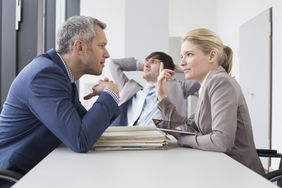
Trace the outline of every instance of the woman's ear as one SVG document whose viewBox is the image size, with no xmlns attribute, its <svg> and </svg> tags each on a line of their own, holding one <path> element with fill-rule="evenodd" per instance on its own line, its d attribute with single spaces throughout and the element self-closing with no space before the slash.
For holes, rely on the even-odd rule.
<svg viewBox="0 0 282 188">
<path fill-rule="evenodd" d="M 210 53 L 209 59 L 210 63 L 213 63 L 217 61 L 217 52 L 214 50 L 213 49 Z"/>
</svg>

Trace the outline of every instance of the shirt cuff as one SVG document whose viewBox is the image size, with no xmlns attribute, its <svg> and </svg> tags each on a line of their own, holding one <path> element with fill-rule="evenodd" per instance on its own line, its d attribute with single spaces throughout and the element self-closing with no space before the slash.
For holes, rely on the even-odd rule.
<svg viewBox="0 0 282 188">
<path fill-rule="evenodd" d="M 119 103 L 119 98 L 111 89 L 107 88 L 106 88 L 102 91 L 105 92 L 112 96 L 112 97 L 118 105 Z"/>
</svg>

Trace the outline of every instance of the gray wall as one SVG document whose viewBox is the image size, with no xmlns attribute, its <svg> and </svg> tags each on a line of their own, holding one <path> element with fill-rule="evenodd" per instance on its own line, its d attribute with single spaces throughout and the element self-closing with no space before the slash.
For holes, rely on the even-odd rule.
<svg viewBox="0 0 282 188">
<path fill-rule="evenodd" d="M 39 1 L 37 0 L 22 0 L 22 18 L 19 26 L 19 30 L 17 32 L 16 59 L 16 74 L 18 74 L 36 55 L 37 57 L 37 41 L 38 19 L 39 19 L 43 18 L 38 16 L 38 11 L 36 11 L 38 8 Z"/>
<path fill-rule="evenodd" d="M 168 45 L 169 41 L 168 38 L 169 34 L 168 11 L 168 0 L 141 0 L 126 0 L 125 35 L 125 57 L 135 57 L 143 61 L 145 57 L 153 51 L 163 51 L 168 52 Z"/>
<path fill-rule="evenodd" d="M 15 77 L 32 59 L 41 53 L 51 48 L 55 48 L 55 44 L 56 0 L 21 0 L 21 19 L 19 23 L 19 29 L 15 30 L 16 10 L 16 0 L 6 0 L 0 2 L 0 6 L 1 10 L 0 15 L 0 25 L 1 29 L 0 36 L 0 57 L 1 61 L 0 68 L 0 75 L 1 79 L 0 83 L 1 91 L 0 99 L 1 105 L 1 110 L 10 86 Z M 80 0 L 66 0 L 66 18 L 67 18 L 73 15 L 79 15 L 80 7 Z"/>
<path fill-rule="evenodd" d="M 65 14 L 66 19 L 72 16 L 79 15 L 80 15 L 80 0 L 66 0 L 66 16 Z"/>
<path fill-rule="evenodd" d="M 0 63 L 1 61 L 1 59 L 2 55 L 1 57 L 2 47 L 1 49 L 2 45 L 1 46 L 2 42 L 2 1 L 0 1 Z M 1 103 L 1 80 L 0 82 L 0 105 Z M 0 79 L 2 74 L 1 71 L 1 64 L 0 65 Z M 1 106 L 0 109 L 1 111 Z"/>
<path fill-rule="evenodd" d="M 140 62 L 144 62 L 144 58 L 149 54 L 154 51 L 161 51 L 168 52 L 169 48 L 169 41 L 168 37 L 169 33 L 168 12 L 168 0 L 153 0 L 155 1 L 147 0 L 126 0 L 125 19 L 125 57 L 133 57 L 137 58 Z M 139 81 L 139 83 L 143 85 L 145 84 L 145 80 L 143 79 L 142 72 L 127 72 L 126 74 L 131 78 Z"/>
<path fill-rule="evenodd" d="M 56 12 L 56 0 L 48 0 L 46 1 L 45 12 L 45 41 L 44 46 L 45 50 L 52 49 L 50 48 L 55 48 L 55 40 L 56 32 L 55 34 Z"/>
<path fill-rule="evenodd" d="M 16 74 L 16 40 L 15 19 L 16 1 L 14 0 L 11 0 L 7 1 L 2 1 L 2 12 L 1 10 L 2 26 L 6 26 L 1 28 L 1 39 L 2 37 L 1 44 L 1 108 L 2 110 L 2 105 L 6 97 L 9 88 Z"/>
</svg>

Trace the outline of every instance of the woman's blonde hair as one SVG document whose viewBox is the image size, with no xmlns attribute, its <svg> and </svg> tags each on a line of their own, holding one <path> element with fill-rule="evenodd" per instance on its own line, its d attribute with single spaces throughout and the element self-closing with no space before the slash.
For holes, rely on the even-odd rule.
<svg viewBox="0 0 282 188">
<path fill-rule="evenodd" d="M 204 54 L 209 54 L 212 50 L 216 50 L 218 54 L 218 64 L 223 67 L 226 71 L 228 73 L 230 73 L 232 68 L 232 62 L 233 52 L 231 48 L 227 46 L 225 46 L 219 37 L 213 32 L 212 31 L 205 28 L 199 28 L 201 29 L 196 29 L 189 32 L 185 35 L 183 41 L 189 41 L 196 45 L 202 50 Z"/>
</svg>

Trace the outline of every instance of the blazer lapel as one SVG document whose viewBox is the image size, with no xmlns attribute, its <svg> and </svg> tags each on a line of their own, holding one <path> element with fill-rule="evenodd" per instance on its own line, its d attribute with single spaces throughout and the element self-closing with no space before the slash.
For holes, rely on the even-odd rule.
<svg viewBox="0 0 282 188">
<path fill-rule="evenodd" d="M 199 124 L 199 119 L 201 114 L 201 110 L 203 103 L 203 91 L 199 97 L 195 111 L 194 121 L 196 124 L 200 132 L 201 132 L 201 130 Z"/>
<path fill-rule="evenodd" d="M 225 71 L 220 65 L 219 67 L 214 70 L 211 70 L 209 73 L 203 86 L 200 87 L 203 87 L 199 96 L 198 102 L 196 107 L 195 112 L 194 120 L 196 124 L 199 129 L 200 132 L 202 132 L 200 125 L 199 127 L 200 123 L 200 119 L 205 117 L 203 117 L 201 116 L 203 103 L 204 103 L 204 98 L 206 91 L 207 87 L 209 84 L 210 79 L 216 74 L 220 72 Z"/>
<path fill-rule="evenodd" d="M 199 127 L 200 123 L 200 120 L 202 111 L 202 107 L 204 102 L 204 98 L 207 86 L 211 76 L 213 75 L 212 70 L 207 76 L 206 80 L 204 84 L 204 85 L 200 86 L 202 87 L 201 92 L 199 95 L 199 97 L 198 102 L 196 107 L 195 112 L 194 120 L 200 132 L 202 132 L 200 125 Z"/>
<path fill-rule="evenodd" d="M 121 106 L 123 104 L 131 98 L 140 90 L 143 88 L 140 84 L 133 80 L 129 80 L 124 86 L 120 93 L 120 101 L 119 105 Z"/>
</svg>

